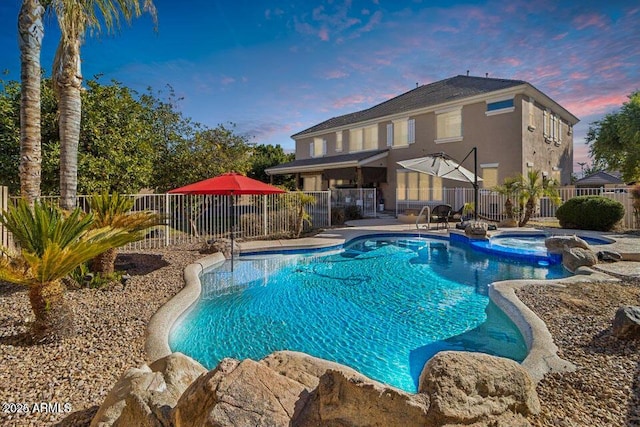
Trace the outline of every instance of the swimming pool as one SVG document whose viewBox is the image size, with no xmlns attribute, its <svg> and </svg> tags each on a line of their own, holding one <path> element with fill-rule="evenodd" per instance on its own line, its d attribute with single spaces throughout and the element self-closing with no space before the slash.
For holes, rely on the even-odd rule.
<svg viewBox="0 0 640 427">
<path fill-rule="evenodd" d="M 489 283 L 510 278 L 556 278 L 568 275 L 560 266 L 543 267 L 474 251 L 469 245 L 453 241 L 405 236 L 372 236 L 350 241 L 342 250 L 315 254 L 275 255 L 240 259 L 233 274 L 226 265 L 202 275 L 202 292 L 200 300 L 174 325 L 169 340 L 171 349 L 188 354 L 211 369 L 224 357 L 261 359 L 277 349 L 299 351 L 347 365 L 372 378 L 411 392 L 416 392 L 419 376 L 426 361 L 440 350 L 459 350 L 480 351 L 522 361 L 526 356 L 526 346 L 517 328 L 499 309 L 489 302 L 487 287 Z"/>
</svg>

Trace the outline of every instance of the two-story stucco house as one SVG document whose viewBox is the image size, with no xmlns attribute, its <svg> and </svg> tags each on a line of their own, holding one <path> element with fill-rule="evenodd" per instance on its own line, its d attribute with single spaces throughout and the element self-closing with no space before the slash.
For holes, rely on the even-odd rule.
<svg viewBox="0 0 640 427">
<path fill-rule="evenodd" d="M 387 209 L 394 207 L 395 200 L 409 200 L 421 197 L 427 189 L 461 187 L 464 183 L 404 170 L 396 162 L 441 152 L 461 161 L 473 147 L 477 147 L 478 169 L 482 187 L 487 189 L 499 184 L 508 177 L 524 174 L 530 169 L 540 170 L 546 177 L 555 179 L 564 185 L 570 182 L 573 160 L 573 126 L 580 120 L 551 98 L 525 81 L 461 75 L 419 87 L 365 110 L 332 118 L 293 135 L 296 145 L 296 160 L 267 169 L 268 174 L 296 174 L 300 188 L 307 191 L 349 187 L 377 187 L 383 192 Z M 466 162 L 462 165 L 470 169 L 474 164 Z"/>
</svg>

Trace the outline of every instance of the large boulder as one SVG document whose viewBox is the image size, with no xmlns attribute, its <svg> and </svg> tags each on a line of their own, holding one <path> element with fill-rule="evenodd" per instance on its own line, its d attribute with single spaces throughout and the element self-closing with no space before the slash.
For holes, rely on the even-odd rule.
<svg viewBox="0 0 640 427">
<path fill-rule="evenodd" d="M 369 426 L 392 427 L 430 426 L 435 425 L 428 420 L 427 415 L 429 404 L 428 396 L 421 394 L 410 394 L 367 378 L 358 373 L 350 374 L 342 370 L 330 370 L 320 377 L 319 383 L 305 407 L 291 424 L 298 427 L 329 426 Z"/>
<path fill-rule="evenodd" d="M 576 247 L 572 248 L 566 248 L 562 253 L 562 262 L 565 268 L 575 274 L 579 267 L 590 267 L 597 264 L 598 260 L 597 255 L 592 250 Z"/>
<path fill-rule="evenodd" d="M 621 339 L 636 339 L 640 338 L 640 307 L 636 306 L 622 306 L 617 310 L 613 320 L 612 331 L 614 336 Z"/>
<path fill-rule="evenodd" d="M 529 425 L 524 416 L 540 413 L 540 406 L 534 382 L 526 370 L 517 363 L 511 360 L 479 353 L 445 351 L 437 354 L 425 365 L 420 377 L 419 392 L 428 394 L 430 399 L 429 418 L 437 425 L 453 424 L 477 425 Z"/>
<path fill-rule="evenodd" d="M 590 247 L 586 241 L 577 236 L 574 235 L 570 236 L 555 236 L 549 237 L 545 239 L 545 245 L 549 253 L 554 254 L 562 254 L 565 248 L 575 248 L 590 249 Z"/>
<path fill-rule="evenodd" d="M 478 221 L 469 221 L 465 227 L 465 235 L 470 238 L 479 239 L 486 238 L 489 226 L 486 222 Z"/>
<path fill-rule="evenodd" d="M 171 419 L 176 427 L 197 426 L 284 426 L 289 425 L 296 412 L 303 407 L 309 394 L 302 384 L 279 374 L 265 365 L 249 359 L 241 361 L 233 359 L 223 359 L 215 369 L 197 379 L 183 394 L 172 411 Z"/>
<path fill-rule="evenodd" d="M 124 426 L 161 426 L 168 425 L 170 409 L 176 405 L 180 396 L 194 380 L 207 371 L 202 365 L 190 358 L 180 353 L 175 353 L 158 360 L 150 366 L 144 365 L 140 368 L 131 368 L 126 371 L 107 396 L 91 423 L 91 427 Z"/>
</svg>

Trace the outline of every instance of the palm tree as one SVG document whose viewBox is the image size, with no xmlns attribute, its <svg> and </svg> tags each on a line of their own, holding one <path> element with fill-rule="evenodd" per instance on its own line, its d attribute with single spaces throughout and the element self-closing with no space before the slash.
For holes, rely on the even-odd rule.
<svg viewBox="0 0 640 427">
<path fill-rule="evenodd" d="M 41 79 L 40 55 L 44 29 L 42 18 L 49 0 L 23 0 L 18 17 L 18 28 L 21 65 L 20 141 L 20 163 L 19 167 L 21 196 L 31 204 L 40 197 L 41 169 L 41 103 L 40 99 Z"/>
<path fill-rule="evenodd" d="M 81 264 L 110 248 L 123 245 L 131 241 L 131 233 L 125 230 L 107 227 L 95 229 L 91 229 L 93 218 L 92 214 L 86 215 L 78 208 L 71 212 L 65 211 L 56 206 L 35 201 L 32 208 L 23 198 L 16 206 L 10 205 L 7 211 L 0 213 L 0 222 L 5 225 L 21 248 L 20 254 L 12 257 L 0 257 L 0 280 L 29 286 L 29 300 L 35 316 L 35 321 L 32 326 L 32 333 L 37 342 L 50 341 L 72 335 L 74 331 L 72 313 L 65 302 L 64 293 L 65 288 L 61 280 Z"/>
<path fill-rule="evenodd" d="M 81 88 L 82 82 L 80 50 L 87 28 L 100 32 L 102 23 L 109 32 L 119 26 L 121 17 L 130 23 L 133 16 L 138 17 L 144 11 L 148 11 L 155 20 L 156 14 L 152 0 L 145 0 L 142 9 L 139 0 L 51 0 L 56 14 L 61 32 L 61 38 L 55 55 L 52 74 L 54 89 L 57 95 L 59 104 L 60 160 L 60 205 L 66 209 L 73 209 L 76 203 L 77 183 L 77 154 L 80 132 L 81 110 Z"/>
<path fill-rule="evenodd" d="M 520 212 L 525 211 L 517 226 L 522 227 L 528 222 L 535 212 L 538 201 L 541 197 L 549 197 L 552 202 L 557 205 L 561 202 L 557 187 L 557 183 L 554 179 L 546 180 L 538 170 L 530 170 L 526 176 L 520 175 L 518 182 L 518 192 Z"/>
<path fill-rule="evenodd" d="M 128 231 L 131 235 L 131 241 L 141 240 L 144 236 L 144 231 L 160 223 L 160 217 L 151 211 L 131 212 L 135 202 L 133 198 L 120 195 L 116 193 L 111 194 L 105 193 L 98 195 L 93 195 L 90 201 L 90 208 L 94 218 L 92 228 L 112 227 Z M 90 265 L 91 271 L 105 275 L 113 273 L 115 268 L 115 262 L 117 254 L 117 247 L 113 247 L 100 254 L 92 259 Z"/>
<path fill-rule="evenodd" d="M 306 211 L 305 207 L 309 204 L 316 204 L 316 198 L 312 195 L 303 193 L 298 191 L 294 200 L 295 207 L 296 211 L 296 220 L 294 233 L 298 239 L 299 238 L 304 228 L 304 224 L 305 222 L 311 225 L 311 216 Z"/>
<path fill-rule="evenodd" d="M 510 177 L 504 179 L 503 184 L 495 187 L 492 190 L 506 197 L 505 204 L 505 214 L 508 220 L 515 220 L 515 213 L 513 207 L 513 202 L 510 198 L 514 197 L 517 192 L 521 178 L 519 177 Z"/>
</svg>

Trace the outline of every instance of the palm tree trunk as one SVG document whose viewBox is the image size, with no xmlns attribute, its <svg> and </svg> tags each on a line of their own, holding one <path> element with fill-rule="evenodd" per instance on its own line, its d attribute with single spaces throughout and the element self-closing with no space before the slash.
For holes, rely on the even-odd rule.
<svg viewBox="0 0 640 427">
<path fill-rule="evenodd" d="M 95 273 L 100 273 L 101 275 L 110 274 L 114 273 L 115 269 L 115 262 L 117 255 L 117 250 L 115 247 L 104 252 L 91 260 L 90 266 L 90 270 Z"/>
<path fill-rule="evenodd" d="M 525 211 L 524 216 L 520 222 L 519 223 L 519 227 L 522 227 L 527 224 L 529 220 L 533 215 L 535 207 L 535 201 L 533 198 L 529 198 L 525 206 Z"/>
<path fill-rule="evenodd" d="M 60 204 L 62 208 L 70 210 L 76 208 L 78 149 L 81 119 L 81 90 L 82 78 L 80 68 L 80 43 L 79 38 L 73 42 L 67 42 L 61 41 L 56 55 L 59 59 L 55 65 L 54 83 L 59 102 L 58 107 L 59 111 L 60 153 Z"/>
<path fill-rule="evenodd" d="M 66 304 L 64 296 L 64 285 L 59 281 L 44 283 L 31 286 L 29 290 L 29 298 L 31 306 L 36 318 L 32 328 L 32 332 L 34 339 L 38 342 L 49 342 L 68 337 L 74 335 L 74 328 L 72 312 Z"/>
<path fill-rule="evenodd" d="M 32 206 L 34 201 L 40 197 L 41 169 L 41 80 L 40 54 L 44 30 L 42 19 L 44 9 L 39 0 L 23 0 L 18 19 L 19 44 L 21 55 L 21 93 L 20 116 L 20 162 L 19 167 L 21 196 Z"/>
</svg>

